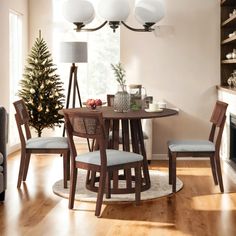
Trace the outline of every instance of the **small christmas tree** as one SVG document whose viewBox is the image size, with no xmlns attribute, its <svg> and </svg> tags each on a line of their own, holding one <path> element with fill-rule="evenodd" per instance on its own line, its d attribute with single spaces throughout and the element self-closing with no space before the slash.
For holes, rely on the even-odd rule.
<svg viewBox="0 0 236 236">
<path fill-rule="evenodd" d="M 65 95 L 61 92 L 65 89 L 62 88 L 63 84 L 60 80 L 59 76 L 55 73 L 56 69 L 51 58 L 51 55 L 49 51 L 46 43 L 41 36 L 41 32 L 39 30 L 39 36 L 36 40 L 29 56 L 27 60 L 28 64 L 25 68 L 23 78 L 20 82 L 21 88 L 19 92 L 19 96 L 24 100 L 29 113 L 30 118 L 29 123 L 32 127 L 36 129 L 38 136 L 41 137 L 42 131 L 45 128 L 52 128 L 55 126 L 60 126 L 61 123 L 63 123 L 63 116 L 57 113 L 59 110 L 63 108 L 64 96 Z"/>
</svg>

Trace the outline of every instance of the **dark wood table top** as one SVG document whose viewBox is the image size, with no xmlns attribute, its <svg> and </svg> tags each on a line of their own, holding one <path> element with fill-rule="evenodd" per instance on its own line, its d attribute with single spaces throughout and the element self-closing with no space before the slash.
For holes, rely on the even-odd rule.
<svg viewBox="0 0 236 236">
<path fill-rule="evenodd" d="M 83 110 L 87 112 L 88 110 L 92 112 L 102 112 L 105 119 L 143 119 L 158 118 L 176 115 L 178 114 L 178 111 L 171 109 L 164 108 L 163 111 L 159 112 L 146 112 L 145 110 L 133 111 L 125 112 L 123 113 L 119 112 L 115 112 L 113 107 L 109 107 L 105 106 L 103 107 L 99 107 L 95 110 L 91 110 L 85 107 L 79 108 L 74 108 L 64 109 L 58 112 L 63 115 L 63 111 L 75 112 L 79 110 L 82 111 L 84 111 Z"/>
</svg>

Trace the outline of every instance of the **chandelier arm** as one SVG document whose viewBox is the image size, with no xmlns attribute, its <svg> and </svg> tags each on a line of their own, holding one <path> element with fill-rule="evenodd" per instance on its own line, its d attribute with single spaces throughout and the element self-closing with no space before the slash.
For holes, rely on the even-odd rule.
<svg viewBox="0 0 236 236">
<path fill-rule="evenodd" d="M 74 22 L 74 24 L 75 24 L 77 28 L 75 29 L 77 33 L 78 32 L 90 32 L 95 31 L 100 29 L 106 25 L 108 21 L 103 22 L 100 26 L 99 26 L 95 28 L 83 28 L 85 25 L 84 24 L 79 22 L 80 23 Z"/>
<path fill-rule="evenodd" d="M 150 27 L 149 25 L 145 26 L 145 24 L 143 29 L 140 29 L 134 28 L 128 25 L 122 21 L 120 22 L 127 28 L 132 31 L 139 32 L 150 32 L 154 31 L 153 27 L 152 29 L 150 24 Z"/>
</svg>

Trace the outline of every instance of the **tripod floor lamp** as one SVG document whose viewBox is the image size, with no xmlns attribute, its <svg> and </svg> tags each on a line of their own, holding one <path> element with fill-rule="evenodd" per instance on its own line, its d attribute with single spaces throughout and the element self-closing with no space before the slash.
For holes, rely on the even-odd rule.
<svg viewBox="0 0 236 236">
<path fill-rule="evenodd" d="M 77 68 L 78 68 L 75 63 L 86 63 L 87 61 L 87 43 L 85 42 L 62 42 L 60 46 L 60 61 L 63 63 L 71 63 L 71 65 L 69 79 L 68 89 L 66 101 L 66 108 L 75 108 L 76 104 L 76 98 L 78 98 L 80 108 L 81 106 L 82 108 L 82 104 L 77 77 Z M 63 132 L 63 136 L 65 136 L 65 128 L 64 126 Z M 88 146 L 90 150 L 90 148 L 89 139 L 88 141 Z"/>
</svg>

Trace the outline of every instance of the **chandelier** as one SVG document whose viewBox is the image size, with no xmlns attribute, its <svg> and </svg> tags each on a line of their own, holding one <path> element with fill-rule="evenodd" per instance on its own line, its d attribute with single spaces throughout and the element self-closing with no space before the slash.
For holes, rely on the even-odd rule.
<svg viewBox="0 0 236 236">
<path fill-rule="evenodd" d="M 133 11 L 136 19 L 141 25 L 143 27 L 137 28 L 130 26 L 125 22 L 130 14 L 129 0 L 100 0 L 98 7 L 98 13 L 104 20 L 104 22 L 98 26 L 94 28 L 86 28 L 85 26 L 92 22 L 95 17 L 95 12 L 93 4 L 88 0 L 67 0 L 63 6 L 64 15 L 65 19 L 72 23 L 76 25 L 76 32 L 87 31 L 95 31 L 100 29 L 107 24 L 112 28 L 114 33 L 121 24 L 130 30 L 138 32 L 151 32 L 155 30 L 155 24 L 161 20 L 164 16 L 164 10 L 163 0 L 140 0 L 136 1 Z"/>
</svg>

